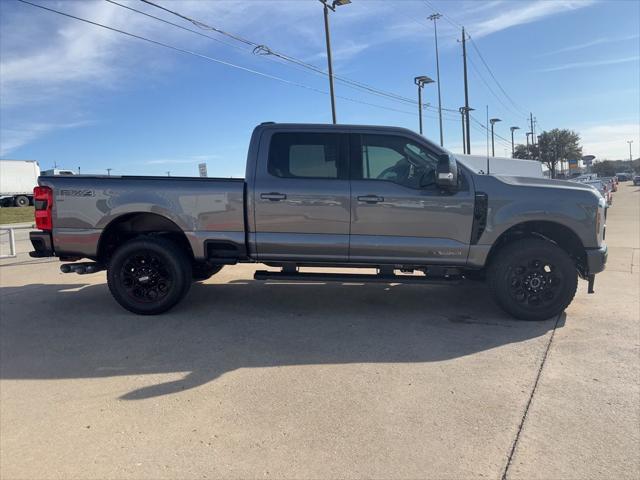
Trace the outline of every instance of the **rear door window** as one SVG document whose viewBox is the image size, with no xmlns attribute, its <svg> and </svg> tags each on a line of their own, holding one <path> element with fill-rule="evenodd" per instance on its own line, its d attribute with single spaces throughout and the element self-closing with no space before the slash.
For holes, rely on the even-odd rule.
<svg viewBox="0 0 640 480">
<path fill-rule="evenodd" d="M 344 166 L 344 158 L 342 144 L 342 135 L 335 133 L 275 133 L 271 139 L 268 162 L 268 173 L 274 176 L 284 178 L 306 178 L 333 179 L 346 178 L 346 170 Z"/>
</svg>

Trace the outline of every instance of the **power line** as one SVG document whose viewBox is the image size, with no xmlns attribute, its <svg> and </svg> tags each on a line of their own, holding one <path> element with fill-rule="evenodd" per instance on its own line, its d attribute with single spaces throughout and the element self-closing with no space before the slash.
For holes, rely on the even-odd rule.
<svg viewBox="0 0 640 480">
<path fill-rule="evenodd" d="M 322 69 L 314 65 L 297 58 L 272 49 L 266 45 L 244 38 L 238 35 L 227 32 L 221 29 L 207 24 L 201 21 L 197 20 L 148 0 L 141 0 L 142 2 L 160 9 L 178 17 L 188 21 L 202 29 L 213 31 L 243 43 L 254 47 L 253 53 L 267 56 L 272 55 L 285 61 L 290 62 L 325 76 L 329 74 Z M 336 80 L 353 88 L 367 91 L 369 93 L 412 105 L 418 105 L 414 99 L 379 89 L 370 85 L 339 75 L 332 75 Z"/>
<path fill-rule="evenodd" d="M 470 34 L 467 34 L 467 38 L 471 41 L 472 46 L 478 55 L 481 61 L 493 80 L 507 100 L 510 102 L 518 113 L 518 116 L 523 115 L 527 115 L 526 111 L 516 103 L 503 87 L 485 59 L 476 43 Z M 429 0 L 425 0 L 425 4 L 434 10 L 442 14 L 444 19 L 448 21 L 452 25 L 459 28 L 463 28 L 463 26 L 440 9 L 437 9 Z M 487 83 L 482 79 L 485 84 Z"/>
<path fill-rule="evenodd" d="M 516 118 L 520 118 L 522 114 L 516 111 L 511 107 L 505 103 L 485 79 L 471 57 L 468 57 L 472 68 L 478 77 L 488 90 L 495 98 L 506 110 L 510 115 L 514 114 Z"/>
<path fill-rule="evenodd" d="M 183 26 L 169 21 L 165 19 L 158 17 L 126 5 L 117 2 L 113 0 L 104 0 L 107 2 L 129 10 L 148 17 L 156 20 L 195 34 L 209 39 L 216 42 L 226 45 L 244 52 L 248 52 L 248 51 L 232 43 L 224 41 L 219 39 L 203 33 Z"/>
<path fill-rule="evenodd" d="M 234 68 L 266 78 L 319 93 L 323 94 L 327 94 L 327 92 L 307 85 L 262 72 L 238 65 L 206 55 L 177 47 L 155 40 L 112 27 L 38 4 L 25 0 L 18 0 L 19 2 L 86 23 L 128 36 L 134 38 L 159 46 L 175 51 L 194 56 L 219 64 Z M 348 97 L 339 96 L 339 98 L 352 102 L 415 116 L 415 112 L 410 112 L 376 104 Z"/>
<path fill-rule="evenodd" d="M 469 34 L 469 38 L 474 49 L 494 81 L 504 95 L 516 109 L 516 110 L 520 110 L 521 114 L 524 112 L 506 91 L 499 82 L 480 51 L 472 37 Z"/>
<path fill-rule="evenodd" d="M 424 2 L 433 12 L 437 12 L 441 14 L 445 20 L 453 26 L 457 28 L 464 28 L 462 27 L 464 26 L 457 22 L 452 18 L 440 9 L 436 8 L 430 1 L 425 0 Z"/>
<path fill-rule="evenodd" d="M 488 127 L 484 124 L 471 115 L 470 116 L 471 120 L 484 129 L 482 133 L 485 133 L 485 131 L 490 132 L 490 128 Z M 511 145 L 511 144 L 510 140 L 505 138 L 498 134 L 494 132 L 494 136 L 500 140 L 502 140 L 503 144 L 509 147 L 510 149 Z"/>
</svg>

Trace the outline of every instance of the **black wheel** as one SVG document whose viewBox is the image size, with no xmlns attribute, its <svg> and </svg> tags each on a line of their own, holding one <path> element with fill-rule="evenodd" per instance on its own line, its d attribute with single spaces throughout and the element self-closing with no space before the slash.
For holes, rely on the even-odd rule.
<svg viewBox="0 0 640 480">
<path fill-rule="evenodd" d="M 514 317 L 523 320 L 545 320 L 563 312 L 573 299 L 577 286 L 577 270 L 572 260 L 565 251 L 552 242 L 541 239 L 528 238 L 511 243 L 498 252 L 489 267 L 487 278 L 494 297 L 499 306 Z"/>
<path fill-rule="evenodd" d="M 208 279 L 220 271 L 223 267 L 223 265 L 209 265 L 205 263 L 195 263 L 192 267 L 192 276 L 193 280 L 198 281 L 202 281 Z"/>
<path fill-rule="evenodd" d="M 18 207 L 24 207 L 29 206 L 29 198 L 26 196 L 20 195 L 15 198 L 15 206 Z"/>
<path fill-rule="evenodd" d="M 107 277 L 109 289 L 118 303 L 126 309 L 134 313 L 148 315 L 163 313 L 178 303 L 187 293 L 191 283 L 191 262 L 183 250 L 170 240 L 157 237 L 141 237 L 127 242 L 118 248 L 109 262 Z"/>
</svg>

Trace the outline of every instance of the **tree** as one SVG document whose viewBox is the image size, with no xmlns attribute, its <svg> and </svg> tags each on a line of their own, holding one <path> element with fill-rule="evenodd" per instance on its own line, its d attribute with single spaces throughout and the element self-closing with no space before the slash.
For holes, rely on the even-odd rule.
<svg viewBox="0 0 640 480">
<path fill-rule="evenodd" d="M 582 155 L 582 148 L 579 144 L 580 138 L 578 134 L 570 130 L 562 129 L 552 129 L 554 130 L 542 132 L 538 137 L 538 141 L 536 145 L 518 145 L 515 149 L 514 158 L 536 159 L 545 164 L 551 173 L 551 177 L 555 178 L 557 164 L 572 159 L 580 159 Z"/>
<path fill-rule="evenodd" d="M 514 153 L 513 157 L 520 159 L 537 159 L 537 150 L 538 152 L 537 146 L 519 144 L 515 146 Z"/>
</svg>

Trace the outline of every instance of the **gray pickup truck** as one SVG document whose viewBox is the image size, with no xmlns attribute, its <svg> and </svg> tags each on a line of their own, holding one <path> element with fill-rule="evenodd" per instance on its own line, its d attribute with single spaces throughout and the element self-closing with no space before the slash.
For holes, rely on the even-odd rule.
<svg viewBox="0 0 640 480">
<path fill-rule="evenodd" d="M 59 256 L 62 271 L 83 274 L 106 270 L 109 289 L 121 306 L 137 314 L 157 314 L 172 308 L 186 295 L 192 282 L 209 278 L 225 265 L 255 261 L 273 268 L 254 272 L 257 280 L 378 282 L 401 283 L 459 282 L 467 279 L 487 281 L 497 303 L 514 317 L 527 320 L 547 319 L 564 311 L 576 293 L 578 277 L 588 280 L 591 294 L 595 275 L 605 269 L 605 202 L 592 188 L 575 183 L 534 178 L 477 175 L 459 163 L 454 155 L 411 131 L 394 127 L 263 123 L 254 130 L 249 147 L 245 179 L 89 176 L 41 177 L 34 193 L 38 229 L 30 234 L 35 257 Z M 307 267 L 375 269 L 377 273 L 320 273 L 298 270 Z"/>
</svg>

